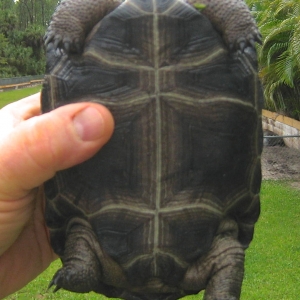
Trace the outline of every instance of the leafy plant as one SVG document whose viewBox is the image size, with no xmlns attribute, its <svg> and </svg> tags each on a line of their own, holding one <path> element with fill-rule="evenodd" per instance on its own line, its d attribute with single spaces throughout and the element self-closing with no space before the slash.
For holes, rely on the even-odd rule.
<svg viewBox="0 0 300 300">
<path fill-rule="evenodd" d="M 43 36 L 52 14 L 58 2 L 57 0 L 21 0 L 17 1 L 9 0 L 0 0 L 0 77 L 14 77 L 18 76 L 43 74 L 45 70 L 45 56 L 43 42 Z"/>
<path fill-rule="evenodd" d="M 266 106 L 268 109 L 277 111 L 298 119 L 300 119 L 300 20 L 300 2 L 297 0 L 277 0 L 273 1 L 265 0 L 260 1 L 248 0 L 247 2 L 257 20 L 259 28 L 263 37 L 263 45 L 258 47 L 258 53 L 260 69 L 260 74 L 264 87 Z"/>
<path fill-rule="evenodd" d="M 4 56 L 4 51 L 2 50 L 6 48 L 8 43 L 6 38 L 5 38 L 3 34 L 0 34 L 0 66 L 2 66 L 6 64 L 7 64 L 7 60 Z"/>
</svg>

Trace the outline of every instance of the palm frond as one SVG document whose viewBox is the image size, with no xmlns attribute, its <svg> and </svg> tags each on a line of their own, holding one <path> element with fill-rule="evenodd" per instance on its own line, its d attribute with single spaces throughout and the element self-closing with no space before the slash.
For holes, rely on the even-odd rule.
<svg viewBox="0 0 300 300">
<path fill-rule="evenodd" d="M 284 51 L 278 58 L 274 65 L 274 68 L 279 82 L 284 84 L 292 88 L 294 87 L 294 66 L 295 66 L 293 58 L 290 54 L 289 51 Z"/>
<path fill-rule="evenodd" d="M 260 69 L 259 75 L 263 81 L 266 106 L 268 109 L 280 111 L 292 116 L 296 116 L 300 119 L 300 0 L 276 0 L 272 1 L 268 0 L 245 0 L 249 4 L 263 37 L 263 45 L 257 47 L 259 65 Z"/>
</svg>

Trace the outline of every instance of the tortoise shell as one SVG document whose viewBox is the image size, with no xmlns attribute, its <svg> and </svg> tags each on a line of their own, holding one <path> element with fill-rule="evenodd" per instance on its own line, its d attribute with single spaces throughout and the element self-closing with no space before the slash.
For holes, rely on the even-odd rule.
<svg viewBox="0 0 300 300">
<path fill-rule="evenodd" d="M 47 224 L 50 230 L 52 248 L 61 257 L 64 266 L 55 275 L 51 285 L 77 292 L 95 291 L 113 297 L 128 299 L 174 299 L 206 289 L 206 299 L 238 299 L 243 275 L 244 251 L 252 240 L 254 227 L 259 215 L 259 193 L 261 181 L 260 157 L 262 148 L 261 112 L 262 102 L 261 86 L 257 75 L 256 52 L 251 46 L 242 51 L 230 51 L 208 18 L 188 4 L 177 0 L 171 1 L 155 0 L 156 9 L 148 1 L 128 0 L 108 14 L 93 28 L 86 39 L 82 54 L 74 53 L 65 54 L 49 46 L 47 52 L 47 73 L 42 93 L 43 112 L 47 112 L 65 104 L 89 100 L 105 105 L 112 112 L 115 122 L 115 131 L 110 141 L 93 157 L 80 165 L 58 172 L 54 178 L 45 183 Z"/>
</svg>

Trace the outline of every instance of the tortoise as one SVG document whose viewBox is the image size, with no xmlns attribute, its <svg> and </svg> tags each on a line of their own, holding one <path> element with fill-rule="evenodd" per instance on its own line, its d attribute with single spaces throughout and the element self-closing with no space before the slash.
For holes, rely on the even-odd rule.
<svg viewBox="0 0 300 300">
<path fill-rule="evenodd" d="M 205 289 L 205 299 L 239 299 L 243 279 L 245 251 L 253 238 L 254 226 L 260 214 L 260 202 L 262 134 L 261 122 L 262 90 L 257 74 L 257 61 L 255 43 L 260 41 L 260 35 L 249 10 L 243 0 L 195 0 L 189 3 L 182 0 L 127 0 L 123 2 L 115 0 L 64 0 L 57 8 L 46 33 L 47 61 L 45 81 L 42 92 L 42 109 L 44 113 L 63 105 L 74 102 L 91 101 L 105 105 L 113 113 L 115 128 L 112 138 L 94 157 L 72 168 L 58 172 L 55 177 L 45 183 L 46 205 L 45 215 L 52 246 L 64 265 L 53 277 L 50 286 L 81 293 L 92 291 L 111 297 L 133 300 L 173 300 Z"/>
</svg>

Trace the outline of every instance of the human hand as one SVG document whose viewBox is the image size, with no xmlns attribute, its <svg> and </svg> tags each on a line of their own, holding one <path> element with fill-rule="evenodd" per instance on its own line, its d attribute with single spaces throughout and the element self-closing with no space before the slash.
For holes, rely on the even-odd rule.
<svg viewBox="0 0 300 300">
<path fill-rule="evenodd" d="M 56 257 L 51 248 L 49 241 L 48 231 L 45 225 L 44 216 L 44 202 L 43 191 L 40 187 L 42 183 L 54 176 L 56 171 L 68 168 L 86 160 L 96 153 L 109 139 L 112 133 L 114 124 L 111 114 L 105 107 L 94 103 L 79 103 L 67 105 L 59 108 L 46 114 L 40 115 L 40 94 L 36 94 L 7 106 L 0 110 L 0 262 L 0 299 L 16 291 L 24 286 L 47 268 Z"/>
</svg>

